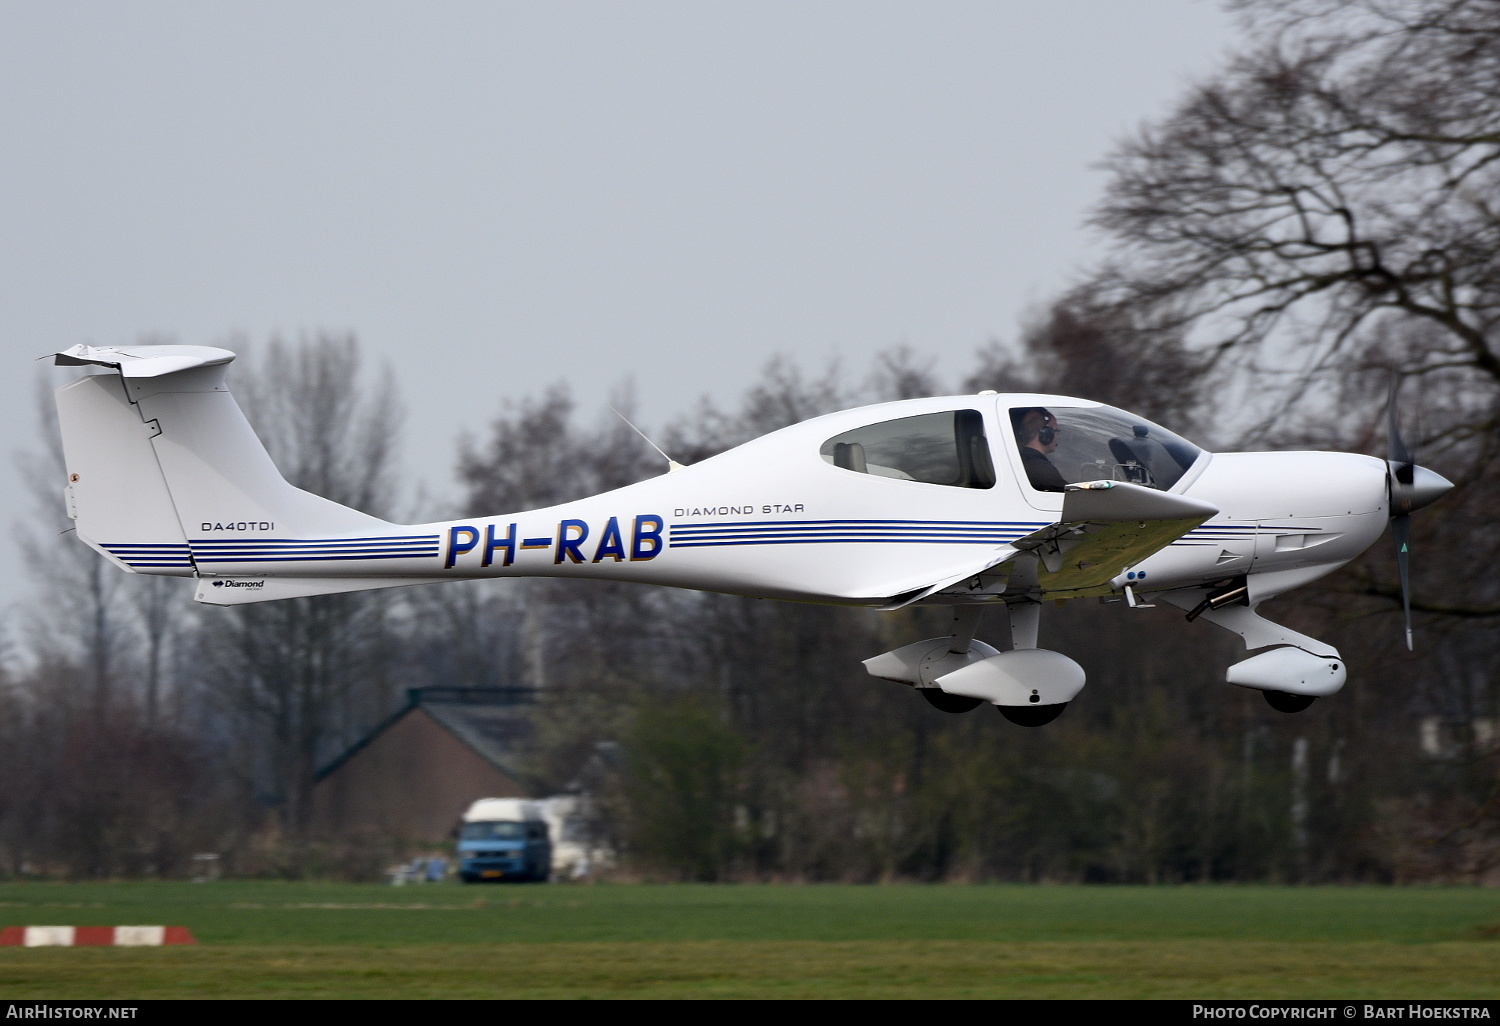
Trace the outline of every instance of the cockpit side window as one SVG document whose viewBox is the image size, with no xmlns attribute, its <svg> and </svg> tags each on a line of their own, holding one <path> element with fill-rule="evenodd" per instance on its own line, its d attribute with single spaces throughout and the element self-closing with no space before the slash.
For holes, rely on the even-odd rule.
<svg viewBox="0 0 1500 1026">
<path fill-rule="evenodd" d="M 1091 408 L 1017 407 L 1009 414 L 1028 481 L 1035 490 L 1061 492 L 1068 484 L 1098 480 L 1125 481 L 1163 490 L 1171 489 L 1202 453 L 1195 445 L 1150 422 L 1117 409 L 1102 406 Z"/>
<path fill-rule="evenodd" d="M 826 440 L 820 450 L 824 460 L 845 470 L 897 479 L 960 487 L 992 488 L 996 481 L 982 416 L 978 410 L 958 410 L 903 418 L 857 428 Z"/>
</svg>

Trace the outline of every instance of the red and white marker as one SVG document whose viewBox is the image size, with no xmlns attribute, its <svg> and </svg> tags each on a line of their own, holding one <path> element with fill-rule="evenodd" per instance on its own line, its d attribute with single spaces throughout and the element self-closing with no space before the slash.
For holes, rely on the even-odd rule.
<svg viewBox="0 0 1500 1026">
<path fill-rule="evenodd" d="M 196 941 L 187 927 L 151 925 L 145 926 L 15 926 L 0 928 L 0 946 L 40 947 L 47 946 L 129 946 L 194 945 Z"/>
</svg>

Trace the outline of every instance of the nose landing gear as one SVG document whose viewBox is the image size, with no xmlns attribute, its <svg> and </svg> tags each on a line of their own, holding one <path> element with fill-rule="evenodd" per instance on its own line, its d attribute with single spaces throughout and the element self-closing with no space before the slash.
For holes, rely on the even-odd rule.
<svg viewBox="0 0 1500 1026">
<path fill-rule="evenodd" d="M 1261 692 L 1273 709 L 1283 713 L 1297 713 L 1305 710 L 1316 700 L 1316 696 L 1292 694 L 1287 692 L 1271 690 L 1266 690 Z"/>
<path fill-rule="evenodd" d="M 1041 726 L 1051 722 L 1060 716 L 1069 703 L 1059 703 L 1048 705 L 1022 706 L 1009 706 L 997 705 L 996 707 L 1007 720 L 1020 726 L 1033 727 Z"/>
</svg>

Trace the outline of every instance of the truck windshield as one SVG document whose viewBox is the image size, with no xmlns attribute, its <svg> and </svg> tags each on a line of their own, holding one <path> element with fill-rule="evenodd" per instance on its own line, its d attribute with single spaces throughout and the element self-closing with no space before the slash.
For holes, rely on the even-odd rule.
<svg viewBox="0 0 1500 1026">
<path fill-rule="evenodd" d="M 517 840 L 525 838 L 525 824 L 518 822 L 472 822 L 464 825 L 460 836 L 460 840 L 490 840 L 494 839 Z"/>
</svg>

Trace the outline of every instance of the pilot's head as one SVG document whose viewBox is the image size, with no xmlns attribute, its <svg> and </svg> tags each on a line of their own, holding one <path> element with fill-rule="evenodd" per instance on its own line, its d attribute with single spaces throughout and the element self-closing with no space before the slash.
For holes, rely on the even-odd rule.
<svg viewBox="0 0 1500 1026">
<path fill-rule="evenodd" d="M 1057 448 L 1060 428 L 1054 415 L 1044 408 L 1034 407 L 1013 410 L 1011 415 L 1020 445 L 1024 448 L 1031 448 L 1044 453 L 1050 453 Z"/>
</svg>

